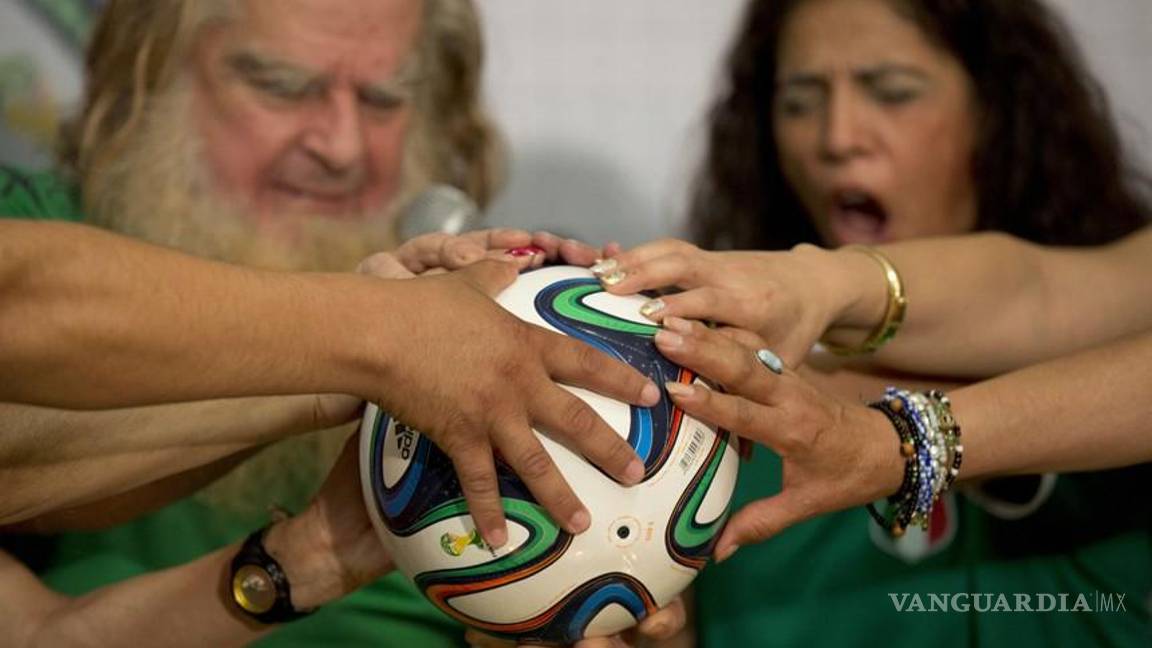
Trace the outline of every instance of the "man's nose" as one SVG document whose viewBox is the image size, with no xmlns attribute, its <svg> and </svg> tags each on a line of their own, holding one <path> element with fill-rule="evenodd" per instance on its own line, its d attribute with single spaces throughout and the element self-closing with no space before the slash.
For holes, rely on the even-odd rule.
<svg viewBox="0 0 1152 648">
<path fill-rule="evenodd" d="M 843 90 L 838 90 L 830 93 L 824 117 L 821 145 L 821 158 L 832 163 L 842 163 L 867 152 L 865 116 L 859 100 Z"/>
<path fill-rule="evenodd" d="M 332 90 L 322 105 L 317 106 L 304 141 L 304 145 L 313 157 L 334 174 L 354 170 L 362 163 L 365 153 L 365 136 L 357 98 L 354 93 Z"/>
</svg>

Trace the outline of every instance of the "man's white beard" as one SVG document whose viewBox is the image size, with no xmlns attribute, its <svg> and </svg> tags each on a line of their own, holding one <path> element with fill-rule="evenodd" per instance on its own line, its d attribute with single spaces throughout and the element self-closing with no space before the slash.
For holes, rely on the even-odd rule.
<svg viewBox="0 0 1152 648">
<path fill-rule="evenodd" d="M 99 169 L 87 187 L 88 221 L 98 226 L 199 256 L 228 262 L 278 270 L 352 271 L 363 257 L 395 246 L 393 213 L 355 215 L 340 219 L 284 215 L 285 231 L 292 232 L 292 240 L 258 228 L 257 220 L 213 189 L 192 124 L 190 93 L 186 88 L 178 88 L 152 99 L 142 123 L 135 128 L 122 156 Z M 348 428 L 305 435 L 277 443 L 254 456 L 198 495 L 198 499 L 240 515 L 264 517 L 271 502 L 300 508 L 319 485 L 339 451 Z M 291 316 L 274 312 L 270 317 Z"/>
<path fill-rule="evenodd" d="M 221 194 L 212 185 L 191 116 L 191 95 L 184 83 L 150 100 L 140 124 L 133 130 L 121 156 L 95 170 L 86 195 L 89 222 L 121 233 L 200 256 L 233 263 L 278 270 L 350 271 L 367 255 L 396 247 L 394 209 L 382 209 L 378 213 L 356 214 L 336 218 L 295 214 L 278 215 L 274 226 L 260 225 L 255 217 L 245 213 L 247 206 Z"/>
</svg>

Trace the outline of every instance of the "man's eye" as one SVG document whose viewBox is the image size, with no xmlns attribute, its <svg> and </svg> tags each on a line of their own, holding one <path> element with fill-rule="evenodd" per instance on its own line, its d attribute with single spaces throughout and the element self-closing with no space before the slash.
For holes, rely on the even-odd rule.
<svg viewBox="0 0 1152 648">
<path fill-rule="evenodd" d="M 254 88 L 267 95 L 284 100 L 300 100 L 305 98 L 310 94 L 311 88 L 311 84 L 292 83 L 277 79 L 254 78 L 250 78 L 249 82 Z"/>
<path fill-rule="evenodd" d="M 372 109 L 384 112 L 395 110 L 400 107 L 407 101 L 406 97 L 398 93 L 388 92 L 360 91 L 359 96 L 360 101 L 366 106 Z"/>
</svg>

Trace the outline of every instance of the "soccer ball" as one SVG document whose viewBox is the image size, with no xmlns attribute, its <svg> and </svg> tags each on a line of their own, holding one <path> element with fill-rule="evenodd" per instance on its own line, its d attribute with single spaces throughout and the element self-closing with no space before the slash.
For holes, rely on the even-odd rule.
<svg viewBox="0 0 1152 648">
<path fill-rule="evenodd" d="M 706 562 L 726 518 L 737 472 L 738 457 L 728 434 L 685 415 L 665 397 L 652 408 L 633 407 L 581 389 L 570 388 L 636 449 L 645 464 L 645 477 L 639 485 L 624 487 L 565 447 L 540 434 L 542 442 L 591 515 L 591 527 L 575 537 L 556 525 L 512 471 L 498 462 L 500 488 L 508 524 L 509 542 L 496 551 L 485 545 L 468 512 L 450 461 L 429 439 L 373 406 L 368 407 L 361 428 L 361 472 L 364 498 L 376 528 L 398 566 L 436 607 L 460 621 L 495 636 L 531 642 L 568 643 L 587 637 L 610 635 L 633 625 L 686 588 Z M 661 385 L 670 380 L 701 384 L 694 373 L 665 359 L 651 341 L 658 329 L 638 314 L 644 298 L 606 294 L 588 269 L 556 266 L 523 273 L 496 301 L 525 321 L 574 337 L 630 364 Z"/>
</svg>

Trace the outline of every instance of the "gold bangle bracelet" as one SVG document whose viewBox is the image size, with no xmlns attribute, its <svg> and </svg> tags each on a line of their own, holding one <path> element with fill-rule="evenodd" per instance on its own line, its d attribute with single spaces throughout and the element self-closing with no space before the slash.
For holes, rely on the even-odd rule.
<svg viewBox="0 0 1152 648">
<path fill-rule="evenodd" d="M 888 303 L 883 318 L 867 338 L 859 346 L 851 347 L 840 345 L 821 339 L 822 346 L 830 352 L 840 355 L 854 355 L 874 352 L 890 341 L 896 334 L 903 323 L 907 307 L 907 298 L 901 276 L 887 257 L 874 248 L 858 245 L 850 245 L 842 249 L 864 253 L 879 263 L 884 271 L 888 294 Z"/>
</svg>

